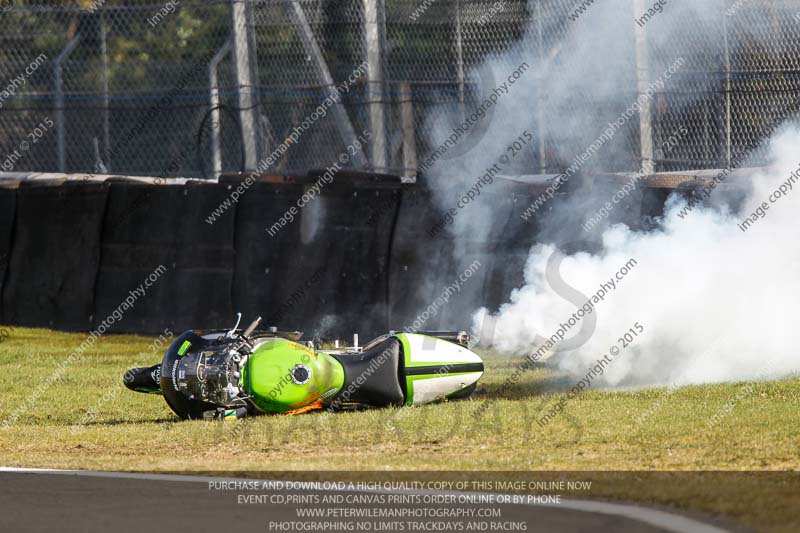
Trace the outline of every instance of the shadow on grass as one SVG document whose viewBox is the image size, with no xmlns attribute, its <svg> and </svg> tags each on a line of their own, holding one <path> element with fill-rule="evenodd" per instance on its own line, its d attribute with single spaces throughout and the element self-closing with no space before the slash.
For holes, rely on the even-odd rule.
<svg viewBox="0 0 800 533">
<path fill-rule="evenodd" d="M 92 427 L 115 426 L 146 423 L 161 424 L 175 423 L 182 422 L 182 420 L 176 417 L 169 418 L 165 417 L 160 418 L 144 419 L 119 419 L 99 421 L 93 421 L 76 424 L 74 426 L 83 427 Z"/>
</svg>

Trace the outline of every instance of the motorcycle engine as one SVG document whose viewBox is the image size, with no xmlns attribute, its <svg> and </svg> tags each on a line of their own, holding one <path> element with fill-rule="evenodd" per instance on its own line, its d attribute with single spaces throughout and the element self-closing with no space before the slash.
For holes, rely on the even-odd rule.
<svg viewBox="0 0 800 533">
<path fill-rule="evenodd" d="M 241 354 L 228 343 L 215 346 L 206 346 L 201 350 L 188 353 L 182 358 L 178 360 L 174 375 L 174 383 L 178 390 L 191 399 L 195 399 L 221 406 L 228 407 L 240 396 L 241 392 L 239 385 Z"/>
</svg>

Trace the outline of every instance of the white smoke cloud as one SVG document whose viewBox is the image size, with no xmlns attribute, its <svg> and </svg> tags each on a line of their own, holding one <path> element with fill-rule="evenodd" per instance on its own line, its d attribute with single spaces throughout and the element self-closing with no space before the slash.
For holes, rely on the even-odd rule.
<svg viewBox="0 0 800 533">
<path fill-rule="evenodd" d="M 795 310 L 800 300 L 800 245 L 797 238 L 796 213 L 800 212 L 800 154 L 800 128 L 793 126 L 785 128 L 770 141 L 770 169 L 750 176 L 753 188 L 739 214 L 699 206 L 682 219 L 679 214 L 686 204 L 675 195 L 670 199 L 661 229 L 648 233 L 635 232 L 620 224 L 607 230 L 602 237 L 602 250 L 595 254 L 581 253 L 565 258 L 560 271 L 565 282 L 587 295 L 594 293 L 601 282 L 607 282 L 632 257 L 638 264 L 596 307 L 597 329 L 588 341 L 578 349 L 557 354 L 558 367 L 580 377 L 592 367 L 638 321 L 645 330 L 606 367 L 598 382 L 610 385 L 640 385 L 704 383 L 780 377 L 800 372 L 800 328 L 791 325 L 799 316 Z M 497 313 L 492 344 L 504 353 L 523 355 L 531 353 L 534 336 L 550 337 L 577 308 L 556 294 L 545 281 L 545 265 L 554 247 L 537 245 L 531 253 L 525 270 L 525 283 Z M 744 232 L 738 225 L 765 201 L 768 209 Z M 482 308 L 474 318 L 479 327 L 488 312 Z M 775 199 L 774 193 L 782 184 L 786 193 Z"/>
<path fill-rule="evenodd" d="M 638 264 L 595 306 L 596 328 L 588 341 L 577 349 L 556 354 L 559 368 L 581 377 L 638 322 L 645 330 L 608 365 L 595 383 L 616 386 L 699 383 L 779 377 L 800 371 L 800 356 L 795 354 L 800 328 L 791 327 L 796 302 L 800 301 L 800 283 L 794 275 L 800 263 L 800 248 L 794 235 L 794 214 L 800 202 L 800 184 L 773 205 L 767 197 L 778 185 L 789 180 L 800 163 L 800 129 L 786 128 L 770 142 L 770 171 L 743 178 L 752 183 L 752 190 L 740 213 L 697 207 L 685 218 L 678 216 L 685 204 L 677 196 L 670 199 L 661 228 L 647 234 L 616 225 L 602 233 L 597 253 L 577 253 L 564 259 L 560 271 L 563 280 L 589 298 L 633 258 Z M 427 173 L 442 210 L 452 207 L 464 187 L 451 187 L 450 177 L 463 176 L 468 188 L 525 129 L 547 140 L 549 172 L 563 168 L 598 138 L 606 125 L 636 100 L 637 62 L 634 39 L 635 18 L 653 3 L 610 0 L 590 7 L 575 22 L 566 22 L 571 8 L 544 17 L 539 27 L 535 22 L 518 44 L 486 62 L 498 82 L 525 60 L 532 67 L 497 105 L 477 146 L 461 156 L 438 161 Z M 547 264 L 556 246 L 545 242 L 532 249 L 524 271 L 525 284 L 510 295 L 509 301 L 488 321 L 489 310 L 481 309 L 473 315 L 475 334 L 485 334 L 489 325 L 493 347 L 515 357 L 529 355 L 575 313 L 580 304 L 558 295 L 546 278 Z M 681 56 L 688 60 L 681 72 L 687 76 L 713 68 L 722 42 L 724 4 L 716 0 L 670 3 L 646 25 L 648 46 L 647 77 L 652 82 Z M 446 229 L 456 238 L 455 260 L 469 261 L 461 242 L 483 242 L 504 223 L 509 209 L 499 196 L 482 195 Z M 590 214 L 586 204 L 573 199 L 553 209 L 542 223 L 540 237 L 565 242 L 590 238 L 579 227 Z M 625 135 L 638 135 L 638 116 L 630 121 L 628 132 L 620 131 L 585 163 L 586 172 L 631 166 Z M 439 113 L 430 115 L 430 144 L 437 146 L 463 118 L 459 113 L 444 121 Z M 765 215 L 744 233 L 737 225 L 765 200 L 770 205 Z M 538 173 L 524 158 L 503 169 L 505 175 Z M 703 104 L 686 94 L 675 114 Z M 563 35 L 557 43 L 547 39 L 539 55 L 539 32 Z M 575 336 L 585 320 L 567 331 L 565 340 Z M 760 36 L 748 34 L 748 46 L 757 46 Z M 718 190 L 711 193 L 720 204 L 725 194 Z M 530 13 L 538 13 L 536 2 L 530 2 Z M 740 42 L 730 41 L 732 54 Z"/>
</svg>

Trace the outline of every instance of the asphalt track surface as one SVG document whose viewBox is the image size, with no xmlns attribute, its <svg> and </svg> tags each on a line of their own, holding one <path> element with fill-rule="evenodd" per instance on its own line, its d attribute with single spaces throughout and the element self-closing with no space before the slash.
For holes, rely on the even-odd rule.
<svg viewBox="0 0 800 533">
<path fill-rule="evenodd" d="M 312 507 L 263 502 L 253 505 L 237 501 L 240 493 L 209 489 L 209 481 L 223 479 L 206 477 L 15 469 L 0 469 L 0 532 L 115 532 L 245 531 L 249 533 L 272 531 L 351 531 L 356 529 L 335 526 L 349 521 L 353 525 L 359 518 L 298 518 L 297 507 Z M 561 500 L 560 504 L 498 504 L 491 506 L 500 510 L 502 518 L 491 519 L 504 524 L 525 524 L 523 531 L 550 532 L 580 532 L 599 531 L 655 533 L 670 532 L 721 533 L 731 530 L 692 518 L 651 508 L 583 500 Z M 431 491 L 412 491 L 366 490 L 357 494 L 421 494 L 442 495 L 465 494 Z M 424 527 L 430 523 L 467 524 L 469 519 L 434 519 L 412 519 Z M 333 495 L 353 495 L 354 491 L 325 490 L 321 487 L 313 493 Z M 409 526 L 393 526 L 385 520 L 382 531 L 412 531 Z M 299 528 L 281 529 L 275 523 L 299 523 Z M 440 508 L 444 506 L 420 504 L 416 508 Z M 454 506 L 468 509 L 472 503 Z M 320 529 L 302 529 L 307 526 Z"/>
</svg>

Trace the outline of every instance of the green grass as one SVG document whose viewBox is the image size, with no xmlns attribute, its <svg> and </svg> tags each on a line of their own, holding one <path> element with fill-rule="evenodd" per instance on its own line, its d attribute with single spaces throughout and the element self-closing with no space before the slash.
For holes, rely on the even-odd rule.
<svg viewBox="0 0 800 533">
<path fill-rule="evenodd" d="M 131 366 L 155 364 L 161 357 L 150 349 L 153 338 L 107 335 L 62 374 L 61 379 L 48 384 L 31 404 L 31 393 L 47 382 L 60 362 L 85 339 L 85 335 L 17 328 L 0 346 L 0 422 L 14 416 L 27 401 L 30 408 L 8 427 L 0 427 L 0 465 L 11 466 L 149 471 L 390 470 L 545 470 L 598 471 L 797 470 L 800 466 L 800 380 L 794 379 L 754 384 L 751 393 L 743 394 L 744 383 L 633 391 L 588 391 L 567 403 L 564 412 L 542 427 L 537 421 L 571 382 L 541 367 L 528 372 L 514 386 L 504 386 L 516 362 L 486 353 L 487 371 L 473 400 L 417 407 L 330 414 L 318 412 L 294 417 L 261 417 L 239 422 L 179 422 L 159 396 L 129 393 L 121 384 L 121 375 Z M 784 499 L 800 492 L 800 486 L 792 479 L 777 489 L 762 480 L 743 476 L 735 488 L 708 492 L 703 486 L 720 484 L 707 474 L 690 488 L 682 477 L 653 481 L 613 483 L 614 475 L 593 474 L 594 479 L 607 480 L 592 496 L 680 506 L 706 512 L 724 511 L 749 523 L 787 531 L 800 527 L 797 518 L 776 513 Z M 739 395 L 731 411 L 711 426 L 708 421 Z"/>
</svg>

